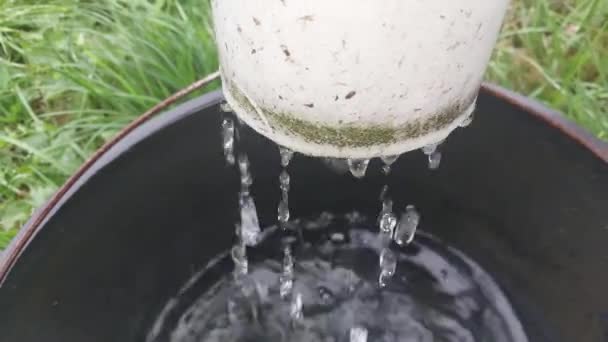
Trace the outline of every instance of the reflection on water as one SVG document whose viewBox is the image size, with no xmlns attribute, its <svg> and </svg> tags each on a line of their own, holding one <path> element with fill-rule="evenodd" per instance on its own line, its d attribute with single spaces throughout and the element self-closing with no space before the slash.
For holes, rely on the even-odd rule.
<svg viewBox="0 0 608 342">
<path fill-rule="evenodd" d="M 516 342 L 527 341 L 520 323 L 505 296 L 488 274 L 466 256 L 429 235 L 419 231 L 411 245 L 401 246 L 393 242 L 388 247 L 374 226 L 357 214 L 349 214 L 347 219 L 324 214 L 317 220 L 291 221 L 287 230 L 272 228 L 264 230 L 263 237 L 256 247 L 248 249 L 248 273 L 232 271 L 233 263 L 229 252 L 221 256 L 200 272 L 166 305 L 146 341 L 192 342 L 197 341 L 423 341 L 467 342 L 471 341 Z M 389 267 L 392 273 L 381 287 L 378 283 L 379 276 Z M 285 290 L 286 279 L 290 282 L 289 292 Z M 384 265 L 380 268 L 378 261 L 382 255 Z"/>
</svg>

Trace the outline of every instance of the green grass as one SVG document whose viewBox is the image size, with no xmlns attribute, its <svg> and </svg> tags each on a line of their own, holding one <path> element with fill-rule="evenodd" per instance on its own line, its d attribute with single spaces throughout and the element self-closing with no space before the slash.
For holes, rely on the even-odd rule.
<svg viewBox="0 0 608 342">
<path fill-rule="evenodd" d="M 608 0 L 521 0 L 514 1 L 506 22 L 489 70 L 489 79 L 504 86 L 535 98 L 562 112 L 603 139 L 608 140 L 608 57 Z"/>
<path fill-rule="evenodd" d="M 33 209 L 44 203 L 58 186 L 105 141 L 136 116 L 177 90 L 218 68 L 212 40 L 207 8 L 198 1 L 70 0 L 48 1 L 42 6 L 39 1 L 0 1 L 0 247 L 4 246 L 14 232 L 30 215 Z"/>
<path fill-rule="evenodd" d="M 177 90 L 216 69 L 217 62 L 211 37 L 207 5 L 201 0 L 31 0 L 0 0 L 0 248 L 6 245 L 35 208 L 41 205 L 92 152 L 136 116 Z M 604 139 L 608 139 L 608 57 L 608 1 L 602 0 L 514 0 L 487 77 L 493 81 L 538 99 L 563 112 Z"/>
</svg>

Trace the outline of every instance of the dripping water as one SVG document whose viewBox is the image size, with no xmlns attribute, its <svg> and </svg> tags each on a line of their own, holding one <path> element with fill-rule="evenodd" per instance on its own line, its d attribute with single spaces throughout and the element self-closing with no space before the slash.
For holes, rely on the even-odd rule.
<svg viewBox="0 0 608 342">
<path fill-rule="evenodd" d="M 439 143 L 434 143 L 436 144 L 430 144 L 425 146 L 421 149 L 424 154 L 428 156 L 429 155 L 437 151 L 437 149 L 439 145 Z"/>
<path fill-rule="evenodd" d="M 391 199 L 387 197 L 385 197 L 382 202 L 382 209 L 379 215 L 379 232 L 384 238 L 382 239 L 387 241 L 387 244 L 392 239 L 394 230 L 397 224 L 397 218 L 393 210 L 393 203 Z"/>
<path fill-rule="evenodd" d="M 410 244 L 413 240 L 420 220 L 420 216 L 416 209 L 413 205 L 408 205 L 405 211 L 402 215 L 394 235 L 394 239 L 397 244 L 401 245 L 405 245 Z"/>
<path fill-rule="evenodd" d="M 261 230 L 257 213 L 257 211 L 253 197 L 247 192 L 242 192 L 240 198 L 240 202 L 241 234 L 243 243 L 248 246 L 255 246 L 258 242 L 261 234 Z"/>
<path fill-rule="evenodd" d="M 247 275 L 248 271 L 248 261 L 246 251 L 246 247 L 243 241 L 239 241 L 232 247 L 231 254 L 232 260 L 235 266 L 234 271 L 235 278 Z"/>
<path fill-rule="evenodd" d="M 326 336 L 341 336 L 329 339 L 333 341 L 367 342 L 369 334 L 373 340 L 383 341 L 398 338 L 415 341 L 430 341 L 433 336 L 457 336 L 464 341 L 475 341 L 473 333 L 459 323 L 466 318 L 447 317 L 439 311 L 430 310 L 420 325 L 407 307 L 416 299 L 397 299 L 401 292 L 392 292 L 393 288 L 404 289 L 405 273 L 411 272 L 403 261 L 416 264 L 416 258 L 401 254 L 398 248 L 413 243 L 421 217 L 415 207 L 408 204 L 404 213 L 399 216 L 390 197 L 388 184 L 384 185 L 380 195 L 381 209 L 376 221 L 377 232 L 334 231 L 326 235 L 331 248 L 321 244 L 316 252 L 323 256 L 337 246 L 345 246 L 349 252 L 373 248 L 379 261 L 374 266 L 373 282 L 380 296 L 389 296 L 376 305 L 389 307 L 370 315 L 372 306 L 367 304 L 373 291 L 360 276 L 349 270 L 326 265 L 323 259 L 312 261 L 299 259 L 295 264 L 294 251 L 300 251 L 291 243 L 282 245 L 282 263 L 253 266 L 248 259 L 248 247 L 258 246 L 264 239 L 262 235 L 254 199 L 249 190 L 253 182 L 248 156 L 241 152 L 236 159 L 240 176 L 241 189 L 239 194 L 240 222 L 236 227 L 237 240 L 229 253 L 234 265 L 233 277 L 236 290 L 223 301 L 225 318 L 229 325 L 225 328 L 220 328 L 222 320 L 208 310 L 200 311 L 203 315 L 197 323 L 208 321 L 213 323 L 199 331 L 202 337 L 195 339 L 171 339 L 171 341 L 245 341 L 238 334 L 249 333 L 255 334 L 248 339 L 276 340 L 292 333 L 293 341 L 321 340 Z M 334 215 L 325 212 L 317 221 L 291 224 L 289 206 L 290 176 L 287 169 L 294 153 L 283 147 L 279 147 L 282 170 L 279 175 L 280 199 L 277 209 L 278 227 L 286 229 L 288 221 L 291 229 L 326 229 L 334 220 Z M 240 133 L 231 119 L 225 119 L 222 124 L 224 154 L 228 164 L 235 165 L 234 144 Z M 366 159 L 331 160 L 332 167 L 337 168 L 335 161 L 339 162 L 357 178 L 365 177 L 370 161 Z M 323 323 L 323 328 L 316 337 L 301 327 L 326 321 L 322 316 L 314 317 L 319 309 L 340 324 L 329 326 Z M 422 149 L 429 158 L 429 168 L 436 169 L 442 159 L 437 143 Z M 382 170 L 388 179 L 391 169 L 398 156 L 382 157 Z M 344 222 L 350 225 L 360 224 L 365 220 L 355 212 L 344 217 Z M 228 283 L 218 283 L 219 287 L 205 300 L 214 300 L 218 291 L 231 291 Z M 399 315 L 399 320 L 383 318 L 376 320 L 385 311 Z M 283 317 L 289 321 L 292 330 L 281 331 Z M 386 335 L 376 338 L 385 328 L 389 331 L 399 331 L 399 335 Z M 245 328 L 244 322 L 255 322 L 256 328 L 250 331 Z M 286 309 L 275 309 L 279 304 L 272 296 L 278 296 Z M 318 297 L 316 304 L 310 305 L 312 292 Z M 436 259 L 430 257 L 428 267 L 435 267 Z M 274 282 L 267 280 L 272 278 L 276 269 L 280 270 Z M 342 281 L 348 285 L 336 288 L 335 283 Z M 311 280 L 316 277 L 329 277 L 323 281 Z M 261 325 L 268 331 L 259 331 L 261 321 L 267 322 Z M 232 111 L 226 103 L 221 109 Z M 399 322 L 398 326 L 390 327 L 391 322 Z M 484 331 L 481 336 L 495 336 Z M 311 308 L 313 314 L 308 315 L 307 307 Z M 524 339 L 503 339 L 510 342 Z M 190 330 L 186 336 L 196 336 Z M 393 310 L 392 303 L 400 304 Z M 250 247 L 249 252 L 257 250 Z"/>
<path fill-rule="evenodd" d="M 296 293 L 293 297 L 292 295 L 292 300 L 290 308 L 290 316 L 292 320 L 292 323 L 295 325 L 299 323 L 303 320 L 303 307 L 302 294 L 300 293 Z"/>
<path fill-rule="evenodd" d="M 379 267 L 378 286 L 382 288 L 386 287 L 391 277 L 394 275 L 396 267 L 396 259 L 390 248 L 390 243 L 393 238 L 395 228 L 398 223 L 397 217 L 393 210 L 393 202 L 389 195 L 388 177 L 391 171 L 391 165 L 397 160 L 398 156 L 382 157 L 383 169 L 387 182 L 382 188 L 380 194 L 380 199 L 382 207 L 378 217 L 379 235 L 379 240 L 383 246 L 379 259 Z"/>
<path fill-rule="evenodd" d="M 429 162 L 428 161 L 429 169 L 434 170 L 438 169 L 440 165 L 442 155 L 440 151 L 436 151 L 434 152 L 428 156 Z"/>
<path fill-rule="evenodd" d="M 290 187 L 290 176 L 287 171 L 288 170 L 283 170 L 280 175 L 279 178 L 280 188 L 281 192 L 287 193 L 289 191 Z"/>
<path fill-rule="evenodd" d="M 429 169 L 434 170 L 438 169 L 440 165 L 442 154 L 439 150 L 439 146 L 444 142 L 440 140 L 440 142 L 432 144 L 427 145 L 422 148 L 423 153 L 428 156 L 428 165 Z"/>
<path fill-rule="evenodd" d="M 250 171 L 250 165 L 249 160 L 246 154 L 242 153 L 238 157 L 238 165 L 240 173 L 241 191 L 245 193 L 249 193 L 249 188 L 253 182 L 253 178 Z"/>
<path fill-rule="evenodd" d="M 288 201 L 288 195 L 286 192 L 282 192 L 282 197 L 279 203 L 277 211 L 278 211 L 278 220 L 281 226 L 285 229 L 286 225 L 285 224 L 289 221 L 290 215 L 290 213 Z"/>
<path fill-rule="evenodd" d="M 293 288 L 294 276 L 294 262 L 290 246 L 286 246 L 284 249 L 284 253 L 282 267 L 282 273 L 279 279 L 280 283 L 280 297 L 284 299 L 290 296 Z"/>
<path fill-rule="evenodd" d="M 368 159 L 348 159 L 347 161 L 349 169 L 352 175 L 357 178 L 362 178 L 365 176 L 370 160 Z"/>
<path fill-rule="evenodd" d="M 392 165 L 399 157 L 399 155 L 395 155 L 391 156 L 387 156 L 381 157 L 381 159 L 383 163 L 382 169 L 383 173 L 387 175 L 390 174 Z"/>
<path fill-rule="evenodd" d="M 234 165 L 235 161 L 234 151 L 235 131 L 234 121 L 229 118 L 224 118 L 222 124 L 222 128 L 223 150 L 226 161 L 229 165 Z"/>
<path fill-rule="evenodd" d="M 281 165 L 283 168 L 287 168 L 290 162 L 293 157 L 294 153 L 293 151 L 285 147 L 281 146 L 279 146 L 280 154 Z"/>
<path fill-rule="evenodd" d="M 238 167 L 240 174 L 240 179 L 241 189 L 239 195 L 240 223 L 240 239 L 245 246 L 255 246 L 259 241 L 261 230 L 256 207 L 254 199 L 250 192 L 250 187 L 254 181 L 250 169 L 250 163 L 247 155 L 243 152 L 239 154 L 237 159 Z"/>
<path fill-rule="evenodd" d="M 385 246 L 382 250 L 380 254 L 379 263 L 380 266 L 379 285 L 382 288 L 387 286 L 390 279 L 395 273 L 397 265 L 397 261 L 396 257 L 394 253 L 389 246 Z"/>
<path fill-rule="evenodd" d="M 277 218 L 280 226 L 286 229 L 286 224 L 290 218 L 289 200 L 290 180 L 290 176 L 287 169 L 292 158 L 293 158 L 294 152 L 284 147 L 279 147 L 281 165 L 283 169 L 279 176 L 279 184 L 281 195 L 279 203 L 277 209 Z"/>
</svg>

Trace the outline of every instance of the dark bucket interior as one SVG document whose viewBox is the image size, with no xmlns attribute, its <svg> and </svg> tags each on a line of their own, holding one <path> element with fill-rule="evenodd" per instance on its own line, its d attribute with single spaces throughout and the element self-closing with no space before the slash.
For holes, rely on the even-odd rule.
<svg viewBox="0 0 608 342">
<path fill-rule="evenodd" d="M 136 129 L 97 161 L 67 193 L 38 229 L 34 238 L 20 256 L 0 290 L 0 339 L 4 341 L 60 342 L 75 341 L 143 341 L 160 310 L 193 274 L 232 243 L 237 211 L 238 176 L 236 170 L 225 166 L 221 147 L 219 103 L 220 96 L 216 93 L 183 105 Z M 608 341 L 608 166 L 604 161 L 560 131 L 515 105 L 485 92 L 480 96 L 476 118 L 469 128 L 456 131 L 445 145 L 441 169 L 429 172 L 424 154 L 412 151 L 398 160 L 389 179 L 397 206 L 414 203 L 422 214 L 421 227 L 468 254 L 494 276 L 510 299 L 532 341 Z M 290 166 L 292 217 L 312 216 L 323 211 L 346 212 L 355 209 L 375 215 L 379 209 L 378 192 L 384 181 L 377 164 L 370 165 L 371 175 L 362 181 L 333 173 L 318 160 L 297 155 Z M 254 177 L 253 191 L 263 226 L 275 224 L 278 192 L 279 156 L 275 144 L 247 130 L 244 135 Z"/>
</svg>

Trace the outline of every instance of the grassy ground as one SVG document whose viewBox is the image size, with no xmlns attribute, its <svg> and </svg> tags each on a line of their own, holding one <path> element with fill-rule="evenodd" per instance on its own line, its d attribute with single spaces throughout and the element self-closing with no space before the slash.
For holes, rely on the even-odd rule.
<svg viewBox="0 0 608 342">
<path fill-rule="evenodd" d="M 208 8 L 198 0 L 48 0 L 42 5 L 36 0 L 0 0 L 0 249 L 7 244 L 35 207 L 41 205 L 96 148 L 137 115 L 178 89 L 215 70 L 217 66 L 209 27 Z M 490 80 L 537 98 L 560 110 L 602 138 L 608 139 L 608 59 L 601 56 L 608 56 L 608 2 L 604 0 L 514 0 L 488 74 Z"/>
<path fill-rule="evenodd" d="M 489 70 L 488 79 L 507 87 L 536 98 L 561 111 L 604 140 L 608 140 L 608 57 L 608 0 L 512 0 L 512 5 Z"/>
</svg>

